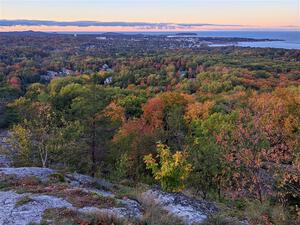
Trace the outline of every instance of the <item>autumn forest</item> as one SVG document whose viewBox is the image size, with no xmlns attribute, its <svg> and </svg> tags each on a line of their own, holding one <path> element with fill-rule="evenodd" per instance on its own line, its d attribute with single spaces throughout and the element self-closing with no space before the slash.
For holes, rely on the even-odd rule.
<svg viewBox="0 0 300 225">
<path fill-rule="evenodd" d="M 48 167 L 63 171 L 76 172 L 132 186 L 141 184 L 154 185 L 168 192 L 188 192 L 196 198 L 217 202 L 225 208 L 226 217 L 247 217 L 249 224 L 299 224 L 300 218 L 300 51 L 268 48 L 214 47 L 205 46 L 188 48 L 154 37 L 111 34 L 101 38 L 91 35 L 46 35 L 42 34 L 24 35 L 0 35 L 0 129 L 9 131 L 12 151 L 0 150 L 11 158 L 16 167 Z"/>
</svg>

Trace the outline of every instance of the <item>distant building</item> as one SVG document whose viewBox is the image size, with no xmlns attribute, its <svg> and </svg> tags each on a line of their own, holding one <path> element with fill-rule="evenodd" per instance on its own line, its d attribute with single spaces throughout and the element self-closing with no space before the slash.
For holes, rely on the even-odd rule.
<svg viewBox="0 0 300 225">
<path fill-rule="evenodd" d="M 41 80 L 47 81 L 51 81 L 53 79 L 57 77 L 60 77 L 69 75 L 74 74 L 74 71 L 64 68 L 62 70 L 58 72 L 54 71 L 47 71 L 47 73 L 42 75 L 40 75 Z"/>
<path fill-rule="evenodd" d="M 102 69 L 106 70 L 110 68 L 109 67 L 107 64 L 104 64 L 102 67 Z"/>
<path fill-rule="evenodd" d="M 85 74 L 93 74 L 94 73 L 93 70 L 89 69 L 87 69 L 82 72 Z"/>
<path fill-rule="evenodd" d="M 184 78 L 187 74 L 187 71 L 179 71 L 179 76 L 180 78 Z"/>
<path fill-rule="evenodd" d="M 47 73 L 40 76 L 41 80 L 48 81 L 50 81 L 54 78 L 59 75 L 59 73 L 54 71 L 47 71 Z"/>
<path fill-rule="evenodd" d="M 106 40 L 108 38 L 104 37 L 96 37 L 97 40 Z"/>
<path fill-rule="evenodd" d="M 111 68 L 106 64 L 104 64 L 100 70 L 100 71 L 105 72 L 113 72 L 112 68 Z"/>
<path fill-rule="evenodd" d="M 58 75 L 59 73 L 55 71 L 47 71 L 47 76 L 52 77 L 54 77 Z"/>
<path fill-rule="evenodd" d="M 104 84 L 111 84 L 113 80 L 113 78 L 111 77 L 109 77 L 105 79 Z"/>
<path fill-rule="evenodd" d="M 65 75 L 70 75 L 74 73 L 74 71 L 64 68 L 62 70 L 62 74 Z"/>
</svg>

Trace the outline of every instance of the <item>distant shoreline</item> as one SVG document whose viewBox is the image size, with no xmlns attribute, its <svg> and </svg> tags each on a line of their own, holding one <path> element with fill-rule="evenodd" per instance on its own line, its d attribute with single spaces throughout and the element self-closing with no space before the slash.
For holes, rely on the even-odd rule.
<svg viewBox="0 0 300 225">
<path fill-rule="evenodd" d="M 205 45 L 212 47 L 223 47 L 230 46 L 245 47 L 272 48 L 300 50 L 300 32 L 296 31 L 280 32 L 272 32 L 268 31 L 264 32 L 260 31 L 254 32 L 224 31 L 215 31 L 185 32 L 114 32 L 49 32 L 27 31 L 17 31 L 15 32 L 0 32 L 0 36 L 6 35 L 15 36 L 21 35 L 26 36 L 53 36 L 51 35 L 82 37 L 89 37 L 93 38 L 96 37 L 117 38 L 132 38 L 136 39 L 151 38 L 152 40 L 157 39 L 162 39 L 159 41 L 172 41 L 171 39 L 179 41 L 199 43 L 204 46 Z"/>
<path fill-rule="evenodd" d="M 181 33 L 175 33 L 174 35 L 170 35 L 167 33 L 162 33 L 159 35 L 152 35 L 151 32 L 147 33 L 133 33 L 119 32 L 115 32 L 93 33 L 76 33 L 78 32 L 70 33 L 52 32 L 48 32 L 34 31 L 31 30 L 27 31 L 22 31 L 4 32 L 0 32 L 0 35 L 14 35 L 19 36 L 17 35 L 36 36 L 59 35 L 89 36 L 110 37 L 130 37 L 132 36 L 137 37 L 142 36 L 157 37 L 157 36 L 173 38 L 184 38 L 186 37 L 198 39 L 205 41 L 219 42 L 219 41 L 231 43 L 241 42 L 245 42 L 278 41 L 285 41 L 281 39 L 257 38 L 235 37 L 223 37 L 213 36 L 209 37 L 201 36 L 196 33 L 183 32 Z"/>
</svg>

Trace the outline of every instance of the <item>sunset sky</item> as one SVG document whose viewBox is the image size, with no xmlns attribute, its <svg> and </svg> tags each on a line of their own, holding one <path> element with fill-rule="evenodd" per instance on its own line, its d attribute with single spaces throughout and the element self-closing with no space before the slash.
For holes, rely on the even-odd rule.
<svg viewBox="0 0 300 225">
<path fill-rule="evenodd" d="M 248 29 L 300 29 L 300 0 L 0 0 L 0 20 L 36 20 L 59 21 L 88 21 L 111 22 L 146 22 L 151 24 L 137 26 L 113 24 L 113 26 L 99 24 L 95 26 L 89 25 L 79 27 L 75 24 L 62 26 L 54 24 L 50 26 L 42 24 L 36 24 L 29 26 L 22 24 L 4 25 L 0 21 L 0 31 L 15 30 L 26 30 L 31 29 L 35 30 L 68 31 L 78 30 L 79 31 L 95 31 L 118 30 L 122 31 L 149 30 L 176 30 L 180 29 L 185 30 L 225 30 Z M 199 24 L 196 26 L 177 26 L 183 24 Z M 155 23 L 169 23 L 162 25 L 155 25 Z"/>
</svg>

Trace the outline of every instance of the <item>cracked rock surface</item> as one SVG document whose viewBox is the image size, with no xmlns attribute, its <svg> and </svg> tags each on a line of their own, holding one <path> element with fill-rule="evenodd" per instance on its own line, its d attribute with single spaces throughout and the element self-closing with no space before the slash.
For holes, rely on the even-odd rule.
<svg viewBox="0 0 300 225">
<path fill-rule="evenodd" d="M 213 214 L 217 212 L 218 210 L 214 204 L 205 201 L 201 201 L 196 199 L 193 199 L 180 193 L 167 193 L 157 189 L 150 189 L 142 194 L 143 201 L 148 202 L 152 201 L 156 204 L 160 206 L 168 213 L 176 217 L 181 220 L 185 223 L 190 225 L 195 224 L 200 224 L 204 222 L 208 217 L 208 216 Z"/>
<path fill-rule="evenodd" d="M 32 223 L 40 224 L 41 220 L 46 209 L 59 208 L 66 208 L 70 209 L 84 213 L 93 214 L 93 213 L 111 216 L 114 216 L 118 218 L 122 218 L 131 219 L 131 218 L 138 219 L 142 217 L 142 208 L 140 204 L 136 201 L 127 199 L 119 201 L 125 206 L 121 207 L 100 208 L 94 207 L 89 207 L 77 208 L 67 201 L 61 198 L 49 195 L 43 195 L 27 193 L 25 194 L 19 194 L 14 191 L 0 191 L 0 225 L 26 225 Z"/>
<path fill-rule="evenodd" d="M 143 214 L 142 211 L 141 205 L 136 201 L 135 200 L 125 199 L 127 200 L 122 200 L 121 203 L 125 206 L 123 207 L 101 208 L 91 207 L 86 207 L 79 209 L 80 212 L 92 214 L 95 213 L 97 214 L 98 213 L 116 217 L 121 218 L 131 219 L 132 218 L 137 219 L 141 219 Z"/>
<path fill-rule="evenodd" d="M 76 207 L 66 200 L 66 199 L 53 196 L 49 193 L 43 192 L 34 194 L 32 193 L 19 194 L 15 191 L 10 190 L 0 191 L 0 225 L 26 225 L 32 223 L 40 224 L 44 213 L 46 209 L 61 208 L 66 208 L 83 213 L 97 213 L 110 216 L 114 216 L 118 218 L 135 219 L 141 218 L 143 214 L 141 205 L 137 201 L 129 199 L 119 199 L 111 192 L 106 190 L 93 188 L 93 184 L 97 184 L 101 187 L 108 187 L 112 186 L 109 182 L 96 179 L 88 176 L 75 173 L 73 174 L 69 173 L 65 175 L 66 184 L 65 191 L 69 190 L 80 191 L 87 194 L 95 194 L 107 198 L 111 198 L 120 203 L 120 206 L 112 207 L 107 206 L 107 208 L 103 207 L 99 208 L 95 207 L 84 207 L 80 208 Z M 6 176 L 10 176 L 14 180 L 22 179 L 26 177 L 34 177 L 40 180 L 44 184 L 49 183 L 51 176 L 57 174 L 57 171 L 46 168 L 30 167 L 12 168 L 0 168 L 0 183 L 6 179 Z"/>
<path fill-rule="evenodd" d="M 5 192 L 0 192 L 0 225 L 26 225 L 30 223 L 40 223 L 45 210 L 51 208 L 72 208 L 72 205 L 68 202 L 62 199 L 53 196 L 43 195 L 19 194 L 15 192 L 11 191 L 7 191 Z M 22 203 L 22 199 L 26 199 L 27 200 Z"/>
</svg>

